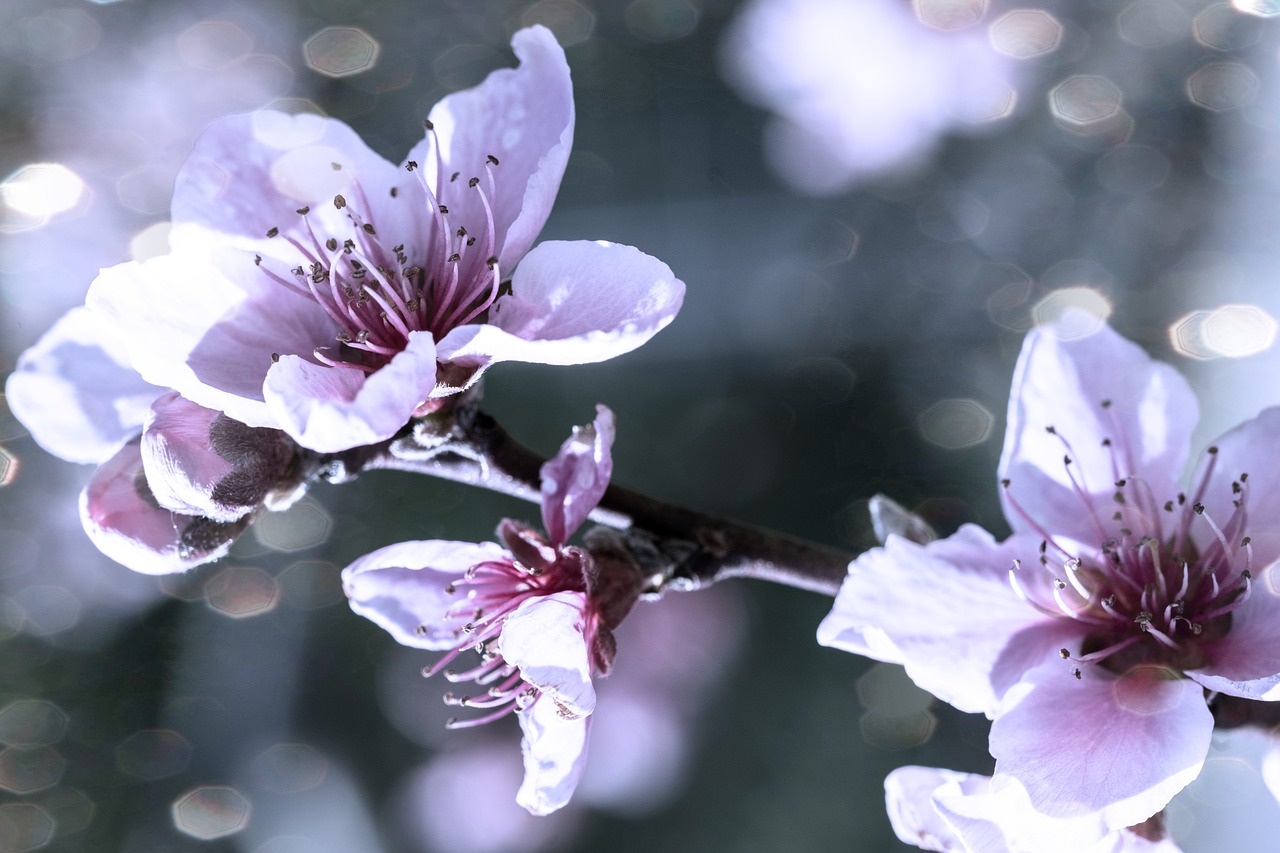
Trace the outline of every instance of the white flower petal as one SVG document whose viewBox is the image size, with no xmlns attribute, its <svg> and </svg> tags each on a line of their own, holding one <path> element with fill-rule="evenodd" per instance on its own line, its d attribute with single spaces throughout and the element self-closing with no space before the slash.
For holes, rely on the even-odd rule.
<svg viewBox="0 0 1280 853">
<path fill-rule="evenodd" d="M 506 620 L 499 639 L 499 651 L 505 660 L 519 668 L 524 679 L 546 694 L 538 702 L 553 702 L 565 715 L 587 716 L 595 709 L 596 695 L 591 680 L 590 657 L 585 638 L 587 601 L 583 593 L 567 591 L 525 600 Z"/>
<path fill-rule="evenodd" d="M 517 803 L 535 815 L 546 815 L 559 809 L 568 803 L 581 777 L 586 761 L 591 717 L 565 718 L 549 697 L 542 697 L 530 708 L 517 714 L 523 731 L 522 748 L 525 776 L 517 795 Z"/>
</svg>

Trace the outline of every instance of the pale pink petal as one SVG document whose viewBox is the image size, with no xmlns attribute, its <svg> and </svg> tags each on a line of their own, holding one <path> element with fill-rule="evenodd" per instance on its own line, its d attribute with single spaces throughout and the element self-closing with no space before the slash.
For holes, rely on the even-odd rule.
<svg viewBox="0 0 1280 853">
<path fill-rule="evenodd" d="M 1084 632 L 1069 620 L 1044 616 L 1015 594 L 1008 577 L 1013 560 L 1035 554 L 1038 544 L 1034 537 L 1016 536 L 1000 544 L 977 526 L 966 525 L 951 537 L 922 546 L 893 535 L 885 547 L 866 552 L 852 563 L 831 612 L 818 627 L 819 643 L 906 666 L 908 675 L 921 687 L 964 711 L 993 714 L 1004 691 L 1018 681 L 1027 670 L 1057 656 L 1058 648 L 1077 645 Z"/>
<path fill-rule="evenodd" d="M 565 716 L 587 716 L 595 709 L 596 695 L 591 680 L 591 667 L 585 638 L 587 602 L 584 593 L 566 591 L 527 599 L 507 618 L 499 639 L 499 652 L 508 663 L 519 667 L 523 678 L 544 694 L 538 704 L 553 704 Z"/>
<path fill-rule="evenodd" d="M 135 441 L 126 445 L 96 471 L 80 496 L 80 513 L 83 526 L 90 539 L 103 554 L 135 571 L 155 575 L 179 572 L 224 556 L 248 520 L 225 524 L 201 517 L 178 514 L 157 506 L 148 489 L 144 476 L 139 444 Z"/>
<path fill-rule="evenodd" d="M 556 196 L 573 143 L 574 111 L 569 70 L 562 51 L 550 31 L 538 25 L 515 33 L 511 41 L 520 67 L 495 70 L 477 87 L 447 96 L 430 113 L 443 158 L 443 180 L 437 180 L 436 155 L 431 133 L 410 152 L 408 159 L 418 163 L 430 187 L 438 187 L 453 226 L 464 226 L 472 234 L 487 234 L 486 213 L 479 192 L 488 197 L 494 219 L 495 245 L 491 254 L 498 257 L 500 270 L 507 271 L 519 263 L 543 227 Z M 472 177 L 481 178 L 477 189 L 467 186 Z M 490 154 L 499 161 L 497 165 L 488 164 Z M 492 192 L 487 170 L 492 169 Z M 459 180 L 448 180 L 456 172 Z"/>
<path fill-rule="evenodd" d="M 966 853 L 966 848 L 952 827 L 935 808 L 932 799 L 935 790 L 948 783 L 957 785 L 971 778 L 983 778 L 948 770 L 916 766 L 904 766 L 894 770 L 885 778 L 886 809 L 892 827 L 899 840 L 922 849 L 942 853 Z M 993 853 L 1003 853 L 1001 846 L 993 843 L 983 847 Z M 1002 842 L 1002 834 L 996 832 L 993 842 Z"/>
<path fill-rule="evenodd" d="M 1031 807 L 1040 814 L 1055 819 L 1088 822 L 1096 838 L 1142 822 L 1165 807 L 1171 798 L 1201 772 L 1214 723 L 1199 684 L 1160 667 L 1139 667 L 1120 677 L 1095 666 L 1084 667 L 1082 679 L 1076 680 L 1067 661 L 1032 670 L 1024 682 L 1008 692 L 991 729 L 990 750 L 997 762 L 993 786 L 999 789 L 1005 776 L 1025 788 Z"/>
<path fill-rule="evenodd" d="M 563 365 L 603 361 L 632 350 L 646 342 L 672 320 L 681 306 L 686 287 L 665 264 L 631 247 L 618 244 L 582 241 L 568 242 L 547 241 L 536 247 L 517 268 L 512 280 L 512 292 L 495 303 L 488 324 L 462 326 L 448 333 L 439 344 L 441 360 L 479 368 L 501 360 Z"/>
<path fill-rule="evenodd" d="M 531 707 L 517 714 L 523 732 L 522 749 L 525 772 L 524 780 L 517 794 L 517 803 L 534 815 L 546 815 L 567 805 L 585 768 L 591 717 L 566 718 L 548 698 L 541 698 Z"/>
<path fill-rule="evenodd" d="M 599 502 L 608 486 L 612 471 L 611 449 L 615 435 L 615 419 L 612 411 L 603 405 L 597 405 L 597 416 L 591 424 L 574 428 L 572 436 L 563 443 L 558 453 L 541 467 L 542 515 L 548 541 L 556 546 L 564 545 Z"/>
<path fill-rule="evenodd" d="M 1036 327 L 1027 336 L 1015 371 L 999 476 L 1012 482 L 1003 499 L 1007 518 L 1016 532 L 1034 530 L 1027 516 L 1050 533 L 1081 541 L 1099 541 L 1098 527 L 1091 518 L 1089 503 L 1104 508 L 1098 514 L 1104 526 L 1112 526 L 1110 509 L 1116 480 L 1139 474 L 1160 504 L 1172 498 L 1188 452 L 1190 434 L 1198 419 L 1198 406 L 1185 380 L 1170 366 L 1151 360 L 1143 350 L 1104 325 L 1087 338 L 1065 339 L 1059 337 L 1074 315 L 1069 312 L 1061 325 Z M 1073 486 L 1068 472 L 1073 473 L 1091 500 L 1087 504 Z M 1026 516 L 1010 503 L 1018 502 Z"/>
<path fill-rule="evenodd" d="M 147 381 L 176 390 L 187 399 L 252 426 L 278 427 L 263 399 L 263 384 L 274 353 L 310 355 L 316 347 L 334 345 L 334 325 L 316 303 L 291 294 L 267 278 L 250 253 L 223 251 L 204 257 L 169 254 L 140 263 L 126 263 L 102 271 L 89 290 L 85 303 L 96 316 L 116 330 L 127 343 L 132 363 Z"/>
<path fill-rule="evenodd" d="M 417 407 L 429 397 L 435 386 L 436 374 L 435 344 L 429 332 L 411 332 L 405 348 L 380 369 L 368 376 L 359 369 L 319 365 L 297 356 L 282 356 L 267 372 L 264 393 L 268 406 L 280 428 L 303 446 L 322 453 L 339 451 L 388 439 L 406 425 Z"/>
<path fill-rule="evenodd" d="M 68 312 L 20 357 L 4 388 L 6 403 L 42 448 L 70 462 L 102 463 L 140 431 L 150 404 L 164 390 L 145 381 L 130 364 L 126 344 L 81 306 Z"/>
<path fill-rule="evenodd" d="M 1227 529 L 1235 509 L 1234 502 L 1243 498 L 1247 521 L 1244 532 L 1250 537 L 1253 554 L 1252 563 L 1254 573 L 1280 559 L 1280 474 L 1273 463 L 1280 455 L 1280 407 L 1271 407 L 1226 433 L 1212 444 L 1217 448 L 1216 460 L 1206 453 L 1192 487 L 1198 491 L 1202 471 L 1207 463 L 1214 466 L 1201 498 L 1207 516 L 1222 529 Z M 1202 552 L 1218 540 L 1207 522 L 1193 522 L 1191 531 Z M 1238 533 L 1231 545 L 1235 549 L 1241 547 Z M 1232 483 L 1241 486 L 1243 493 L 1237 492 Z M 1237 562 L 1245 555 L 1236 551 Z"/>
<path fill-rule="evenodd" d="M 459 594 L 447 591 L 473 565 L 505 558 L 507 553 L 496 544 L 431 540 L 397 543 L 362 556 L 342 571 L 343 585 L 353 610 L 386 630 L 402 645 L 435 650 L 452 648 L 458 644 L 457 630 L 467 619 L 448 615 L 447 610 L 460 602 Z"/>
<path fill-rule="evenodd" d="M 1271 701 L 1280 700 L 1280 594 L 1275 585 L 1280 579 L 1274 564 L 1254 578 L 1249 599 L 1231 613 L 1230 628 L 1223 636 L 1202 641 L 1199 647 L 1206 657 L 1204 665 L 1188 672 L 1188 676 L 1212 691 L 1253 699 Z"/>
<path fill-rule="evenodd" d="M 213 231 L 222 246 L 236 245 L 292 259 L 296 255 L 282 237 L 267 239 L 269 229 L 305 236 L 306 228 L 297 210 L 310 205 L 309 215 L 320 220 L 317 233 L 328 233 L 324 225 L 350 229 L 348 217 L 334 208 L 333 197 L 342 193 L 366 217 L 380 223 L 398 218 L 408 205 L 397 205 L 392 213 L 391 186 L 413 187 L 417 180 L 370 150 L 355 132 L 340 121 L 311 114 L 288 115 L 270 110 L 224 117 L 212 123 L 199 138 L 176 177 L 173 202 L 171 245 L 181 253 L 211 239 L 200 231 Z M 374 210 L 363 207 L 365 198 Z"/>
<path fill-rule="evenodd" d="M 216 485 L 235 471 L 235 465 L 217 454 L 211 446 L 210 427 L 220 413 L 194 404 L 171 391 L 155 400 L 142 437 L 141 450 L 144 469 L 151 492 L 162 507 L 187 515 L 203 515 L 218 521 L 235 521 L 254 507 L 226 505 L 212 498 Z"/>
</svg>

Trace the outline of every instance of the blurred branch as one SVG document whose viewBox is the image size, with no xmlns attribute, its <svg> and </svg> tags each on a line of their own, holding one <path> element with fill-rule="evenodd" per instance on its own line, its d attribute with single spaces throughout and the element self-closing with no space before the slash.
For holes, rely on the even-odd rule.
<svg viewBox="0 0 1280 853">
<path fill-rule="evenodd" d="M 754 578 L 834 596 L 845 576 L 852 555 L 660 501 L 612 484 L 590 519 L 624 533 L 619 539 L 633 560 L 651 577 L 648 592 L 697 588 L 732 577 Z M 424 474 L 495 491 L 535 503 L 541 503 L 540 469 L 547 460 L 515 441 L 492 417 L 464 404 L 447 416 L 433 415 L 415 422 L 411 431 L 387 442 L 318 459 L 319 476 L 338 483 L 368 469 L 392 469 Z"/>
</svg>

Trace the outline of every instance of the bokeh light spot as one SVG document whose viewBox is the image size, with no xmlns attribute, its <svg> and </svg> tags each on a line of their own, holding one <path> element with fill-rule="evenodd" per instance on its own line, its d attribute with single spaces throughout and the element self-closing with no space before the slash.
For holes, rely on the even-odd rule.
<svg viewBox="0 0 1280 853">
<path fill-rule="evenodd" d="M 276 607 L 280 597 L 280 588 L 274 578 L 263 570 L 248 566 L 232 566 L 222 569 L 205 584 L 205 598 L 210 608 L 230 618 L 244 618 L 268 613 Z"/>
<path fill-rule="evenodd" d="M 1223 306 L 1211 312 L 1203 320 L 1202 331 L 1204 343 L 1215 355 L 1238 358 L 1253 355 L 1269 349 L 1274 343 L 1277 330 L 1277 321 L 1263 309 L 1255 305 L 1233 304 Z"/>
<path fill-rule="evenodd" d="M 1217 112 L 1240 109 L 1252 103 L 1256 96 L 1260 85 L 1259 78 L 1251 69 L 1237 62 L 1214 62 L 1206 65 L 1194 72 L 1187 80 L 1186 91 L 1192 102 L 1206 109 Z"/>
<path fill-rule="evenodd" d="M 116 182 L 116 194 L 121 204 L 138 212 L 151 215 L 168 212 L 173 190 L 175 171 L 171 168 L 153 164 L 141 166 L 122 175 Z"/>
<path fill-rule="evenodd" d="M 990 220 L 990 209 L 982 200 L 971 194 L 960 191 L 946 191 L 935 194 L 924 201 L 916 210 L 918 226 L 924 234 L 942 242 L 955 242 L 972 238 L 982 233 Z"/>
<path fill-rule="evenodd" d="M 304 610 L 313 610 L 329 606 L 345 600 L 339 568 L 331 563 L 320 561 L 299 561 L 290 565 L 278 575 L 277 581 L 281 589 L 282 600 L 285 604 Z"/>
<path fill-rule="evenodd" d="M 1172 0 L 1138 0 L 1121 11 L 1117 18 L 1117 25 L 1121 38 L 1138 47 L 1153 49 L 1169 45 L 1187 36 L 1189 32 L 1190 15 Z"/>
<path fill-rule="evenodd" d="M 1046 11 L 1038 9 L 1016 9 L 1006 13 L 990 25 L 989 37 L 993 50 L 1016 59 L 1029 59 L 1045 55 L 1057 49 L 1061 43 L 1063 32 L 1062 24 L 1052 15 Z"/>
<path fill-rule="evenodd" d="M 253 36 L 235 23 L 218 20 L 206 20 L 193 25 L 177 37 L 177 53 L 184 63 L 195 68 L 206 70 L 217 70 L 225 67 L 249 54 L 254 44 Z"/>
<path fill-rule="evenodd" d="M 1151 147 L 1139 145 L 1123 145 L 1110 150 L 1100 158 L 1096 167 L 1099 180 L 1104 187 L 1114 192 L 1130 195 L 1148 191 L 1163 185 L 1171 172 L 1171 162 L 1160 150 Z"/>
<path fill-rule="evenodd" d="M 335 26 L 323 29 L 311 36 L 304 44 L 303 50 L 306 63 L 312 70 L 329 77 L 340 78 L 355 75 L 371 69 L 376 63 L 380 50 L 380 44 L 365 31 L 355 27 Z"/>
<path fill-rule="evenodd" d="M 43 585 L 33 585 L 18 591 L 13 597 L 22 609 L 24 616 L 24 630 L 31 634 L 45 636 L 56 634 L 74 627 L 79 621 L 81 613 L 81 602 L 73 593 L 61 586 Z"/>
<path fill-rule="evenodd" d="M 524 26 L 540 24 L 551 30 L 562 47 L 568 47 L 582 42 L 590 38 L 595 26 L 595 16 L 588 8 L 573 0 L 541 0 L 528 8 L 523 14 L 521 19 Z"/>
<path fill-rule="evenodd" d="M 171 776 L 182 771 L 190 760 L 192 749 L 187 740 L 178 732 L 167 729 L 149 729 L 135 732 L 119 744 L 116 750 L 116 764 L 122 772 L 140 779 L 151 781 Z"/>
<path fill-rule="evenodd" d="M 887 749 L 903 749 L 922 745 L 930 740 L 937 728 L 937 720 L 932 712 L 926 710 L 910 714 L 889 716 L 873 712 L 867 712 L 859 719 L 859 727 L 864 740 L 874 746 Z"/>
<path fill-rule="evenodd" d="M 56 750 L 49 746 L 31 747 L 8 747 L 0 753 L 0 788 L 16 794 L 27 794 L 54 786 L 59 781 L 67 763 Z"/>
<path fill-rule="evenodd" d="M 832 219 L 819 224 L 810 231 L 807 243 L 817 264 L 824 266 L 831 266 L 851 260 L 856 254 L 860 241 L 860 235 L 844 222 Z"/>
<path fill-rule="evenodd" d="M 0 446 L 0 488 L 9 485 L 16 479 L 19 470 L 20 464 L 18 457 L 5 447 Z"/>
<path fill-rule="evenodd" d="M 1233 0 L 1232 5 L 1238 11 L 1255 16 L 1268 18 L 1280 16 L 1280 0 Z"/>
<path fill-rule="evenodd" d="M 1213 358 L 1217 355 L 1208 345 L 1204 333 L 1204 323 L 1212 313 L 1208 311 L 1196 311 L 1187 314 L 1177 320 L 1170 326 L 1169 335 L 1171 345 L 1180 355 L 1197 360 L 1205 360 Z"/>
<path fill-rule="evenodd" d="M 279 551 L 288 552 L 300 551 L 322 544 L 331 534 L 333 523 L 327 511 L 311 500 L 304 499 L 283 512 L 266 513 L 258 519 L 253 528 L 256 537 L 263 546 Z"/>
<path fill-rule="evenodd" d="M 1017 332 L 1026 332 L 1033 324 L 1031 313 L 1032 306 L 1041 296 L 1043 291 L 1025 271 L 1013 264 L 1001 263 L 988 263 L 983 266 L 976 280 L 981 283 L 981 290 L 989 294 L 986 299 L 987 314 L 996 325 Z"/>
<path fill-rule="evenodd" d="M 324 781 L 329 765 L 328 760 L 311 746 L 295 743 L 281 743 L 268 748 L 253 760 L 251 769 L 255 779 L 263 788 L 283 793 L 295 793 L 318 786 Z"/>
<path fill-rule="evenodd" d="M 931 707 L 934 701 L 932 695 L 916 686 L 906 674 L 902 666 L 878 663 L 856 681 L 856 689 L 860 700 L 865 709 L 887 716 L 908 715 L 924 711 Z"/>
<path fill-rule="evenodd" d="M 61 63 L 90 53 L 101 39 L 101 28 L 93 17 L 78 9 L 66 8 L 51 8 L 41 14 L 7 20 L 4 35 L 4 45 L 12 57 L 33 67 L 41 67 Z"/>
<path fill-rule="evenodd" d="M 926 441 L 946 449 L 962 449 L 982 443 L 990 437 L 994 421 L 992 414 L 980 403 L 971 399 L 945 399 L 934 404 L 920 414 L 918 421 L 920 433 Z"/>
<path fill-rule="evenodd" d="M 916 16 L 921 23 L 939 30 L 955 30 L 971 26 L 980 22 L 988 10 L 988 0 L 913 0 L 912 5 Z"/>
<path fill-rule="evenodd" d="M 82 179 L 68 167 L 57 163 L 34 163 L 22 167 L 11 174 L 0 184 L 0 204 L 34 223 L 29 227 L 38 227 L 51 217 L 75 208 L 86 193 L 86 187 Z"/>
<path fill-rule="evenodd" d="M 1065 287 L 1052 291 L 1037 303 L 1031 312 L 1035 323 L 1041 325 L 1054 324 L 1054 333 L 1060 338 L 1067 340 L 1085 337 L 1096 332 L 1112 313 L 1112 307 L 1108 299 L 1100 292 L 1090 287 L 1079 286 L 1075 287 Z"/>
<path fill-rule="evenodd" d="M 175 827 L 183 833 L 202 840 L 212 840 L 234 834 L 242 830 L 248 825 L 252 804 L 236 788 L 218 785 L 198 787 L 188 792 L 175 801 L 172 807 L 172 815 Z"/>
<path fill-rule="evenodd" d="M 1073 75 L 1051 89 L 1049 96 L 1051 109 L 1055 117 L 1061 121 L 1074 126 L 1086 127 L 1106 122 L 1119 114 L 1123 98 L 1120 89 L 1108 78 L 1096 75 Z"/>
<path fill-rule="evenodd" d="M 655 42 L 670 41 L 690 35 L 696 29 L 700 12 L 686 0 L 633 0 L 625 10 L 624 17 L 629 30 L 634 34 L 644 39 Z"/>
<path fill-rule="evenodd" d="M 1239 50 L 1255 43 L 1261 36 L 1263 30 L 1247 17 L 1242 17 L 1229 3 L 1222 2 L 1209 5 L 1196 15 L 1192 23 L 1193 34 L 1198 44 L 1220 51 L 1230 51 Z"/>
<path fill-rule="evenodd" d="M 40 796 L 40 804 L 53 819 L 60 837 L 80 832 L 87 828 L 91 823 L 96 809 L 92 800 L 80 790 L 63 786 Z M 8 849 L 0 845 L 0 850 Z"/>
<path fill-rule="evenodd" d="M 68 723 L 67 715 L 51 701 L 33 699 L 20 699 L 9 704 L 0 711 L 0 741 L 11 746 L 26 747 L 48 745 L 58 742 L 65 733 Z"/>
<path fill-rule="evenodd" d="M 131 256 L 134 261 L 141 262 L 166 254 L 170 251 L 169 234 L 172 228 L 171 223 L 167 222 L 157 222 L 145 228 L 134 236 L 130 241 L 129 247 Z"/>
<path fill-rule="evenodd" d="M 29 803 L 11 803 L 0 806 L 0 849 L 6 853 L 22 853 L 43 848 L 53 840 L 56 828 L 55 820 L 40 806 Z"/>
</svg>

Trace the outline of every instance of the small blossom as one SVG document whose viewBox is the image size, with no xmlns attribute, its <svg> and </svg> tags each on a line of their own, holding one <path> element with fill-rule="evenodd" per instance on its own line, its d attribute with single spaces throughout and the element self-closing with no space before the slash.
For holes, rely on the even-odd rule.
<svg viewBox="0 0 1280 853">
<path fill-rule="evenodd" d="M 546 814 L 566 804 L 584 768 L 590 717 L 597 701 L 591 675 L 608 673 L 616 650 L 612 631 L 639 597 L 639 578 L 602 580 L 592 553 L 566 543 L 603 496 L 609 480 L 614 424 L 612 412 L 600 405 L 594 424 L 579 428 L 542 469 L 544 535 L 518 522 L 505 520 L 497 530 L 503 545 L 435 540 L 399 543 L 361 557 L 343 571 L 344 585 L 353 609 L 387 630 L 402 644 L 444 652 L 423 674 L 441 674 L 453 684 L 475 684 L 475 691 L 446 693 L 445 703 L 479 711 L 479 716 L 451 720 L 450 727 L 470 727 L 516 713 L 522 726 L 525 779 L 516 800 L 533 813 Z M 471 650 L 479 655 L 479 663 L 460 667 L 455 661 Z"/>
<path fill-rule="evenodd" d="M 1280 485 L 1272 461 L 1280 450 L 1280 409 L 1269 409 L 1218 439 L 1201 457 L 1187 490 L 1178 487 L 1198 411 L 1186 381 L 1105 326 L 1091 337 L 1066 341 L 1044 326 L 1029 333 L 1016 369 L 1000 472 L 1005 511 L 1014 534 L 1001 543 L 971 524 L 944 540 L 921 545 L 896 536 L 854 561 L 832 611 L 819 629 L 819 642 L 903 665 L 917 684 L 959 708 L 993 717 L 991 744 L 997 779 L 1022 788 L 1038 818 L 1086 827 L 1095 839 L 1149 819 L 1201 771 L 1214 721 L 1205 697 L 1220 694 L 1269 702 L 1280 697 L 1280 603 L 1269 570 L 1280 553 Z"/>
<path fill-rule="evenodd" d="M 346 124 L 327 118 L 265 111 L 223 118 L 206 130 L 177 176 L 172 207 L 171 254 L 103 270 L 88 294 L 87 305 L 127 341 L 131 363 L 148 381 L 248 425 L 282 430 L 304 447 L 324 454 L 380 442 L 475 382 L 488 365 L 506 360 L 566 365 L 604 360 L 636 348 L 671 321 L 680 306 L 685 288 L 666 265 L 628 246 L 599 242 L 547 242 L 531 249 L 551 209 L 570 152 L 574 126 L 572 91 L 565 55 L 547 29 L 535 27 L 516 33 L 512 43 L 521 65 L 495 72 L 476 88 L 449 96 L 431 111 L 422 140 L 399 167 L 372 152 Z"/>
</svg>

